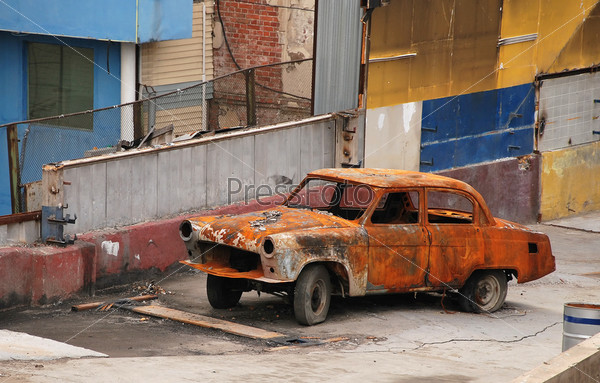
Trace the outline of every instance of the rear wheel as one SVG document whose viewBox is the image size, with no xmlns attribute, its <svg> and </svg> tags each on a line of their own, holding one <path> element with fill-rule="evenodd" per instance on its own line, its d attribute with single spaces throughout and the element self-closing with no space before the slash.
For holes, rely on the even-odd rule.
<svg viewBox="0 0 600 383">
<path fill-rule="evenodd" d="M 312 325 L 323 322 L 326 319 L 330 304 L 332 287 L 330 277 L 326 268 L 322 265 L 308 265 L 301 273 L 296 284 L 294 294 L 294 311 L 296 319 L 300 324 L 308 325 Z"/>
<path fill-rule="evenodd" d="M 234 280 L 228 278 L 220 277 L 209 274 L 208 273 L 206 289 L 209 302 L 213 308 L 224 309 L 234 307 L 239 301 L 243 291 L 235 286 L 236 284 Z"/>
<path fill-rule="evenodd" d="M 467 281 L 463 287 L 459 291 L 460 294 L 459 301 L 461 307 L 464 311 L 482 313 L 484 312 L 489 313 L 497 311 L 504 304 L 507 293 L 507 278 L 504 272 L 500 270 L 481 270 L 475 272 Z"/>
</svg>

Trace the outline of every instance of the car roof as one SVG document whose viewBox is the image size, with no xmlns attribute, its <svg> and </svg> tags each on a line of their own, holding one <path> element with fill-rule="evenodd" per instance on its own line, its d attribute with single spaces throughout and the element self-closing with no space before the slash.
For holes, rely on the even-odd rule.
<svg viewBox="0 0 600 383">
<path fill-rule="evenodd" d="M 352 183 L 369 185 L 375 187 L 385 188 L 400 187 L 438 187 L 464 190 L 471 192 L 475 190 L 472 187 L 461 181 L 447 177 L 433 174 L 402 170 L 392 169 L 366 168 L 331 168 L 317 170 L 308 174 L 309 177 L 324 177 L 341 181 L 347 180 Z"/>
</svg>

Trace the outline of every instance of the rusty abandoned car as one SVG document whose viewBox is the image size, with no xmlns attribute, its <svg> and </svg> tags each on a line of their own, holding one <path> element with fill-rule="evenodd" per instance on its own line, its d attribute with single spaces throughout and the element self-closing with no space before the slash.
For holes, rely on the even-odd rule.
<svg viewBox="0 0 600 383">
<path fill-rule="evenodd" d="M 289 297 L 293 303 L 295 317 L 300 324 L 311 325 L 325 321 L 329 308 L 331 295 L 360 296 L 371 294 L 456 291 L 462 310 L 476 312 L 494 312 L 502 306 L 506 297 L 508 280 L 515 278 L 520 283 L 538 279 L 554 271 L 555 263 L 548 237 L 518 224 L 493 217 L 480 194 L 465 182 L 432 174 L 386 169 L 322 169 L 310 173 L 281 205 L 267 210 L 238 215 L 203 216 L 183 221 L 180 226 L 180 236 L 185 241 L 190 258 L 183 263 L 207 273 L 207 293 L 210 304 L 215 308 L 228 308 L 237 305 L 243 292 L 254 290 Z"/>
</svg>

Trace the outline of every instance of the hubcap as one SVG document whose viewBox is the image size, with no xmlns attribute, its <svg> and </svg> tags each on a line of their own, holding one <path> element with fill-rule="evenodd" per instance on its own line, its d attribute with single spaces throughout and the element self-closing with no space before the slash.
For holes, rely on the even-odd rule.
<svg viewBox="0 0 600 383">
<path fill-rule="evenodd" d="M 311 297 L 311 308 L 313 313 L 317 314 L 323 309 L 324 303 L 324 299 L 323 295 L 325 290 L 324 282 L 320 280 L 315 283 L 315 284 L 312 290 Z"/>
<path fill-rule="evenodd" d="M 475 299 L 477 304 L 484 310 L 486 310 L 494 306 L 499 296 L 500 286 L 498 281 L 493 277 L 488 275 L 479 281 L 476 287 L 475 294 Z"/>
</svg>

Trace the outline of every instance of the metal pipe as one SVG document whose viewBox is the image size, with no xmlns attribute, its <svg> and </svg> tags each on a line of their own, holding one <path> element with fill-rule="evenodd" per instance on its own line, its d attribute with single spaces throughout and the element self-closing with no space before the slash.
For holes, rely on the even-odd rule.
<svg viewBox="0 0 600 383">
<path fill-rule="evenodd" d="M 207 128 L 208 114 L 207 108 L 206 93 L 206 57 L 205 59 L 206 51 L 206 27 L 205 29 L 206 21 L 206 5 L 203 1 L 202 6 L 202 83 L 203 81 L 202 90 L 202 126 L 201 130 L 206 132 Z"/>
<path fill-rule="evenodd" d="M 7 127 L 8 162 L 9 169 L 10 189 L 11 200 L 12 214 L 21 213 L 22 211 L 21 205 L 20 180 L 19 158 L 18 137 L 18 129 L 17 124 L 12 124 Z"/>
</svg>

